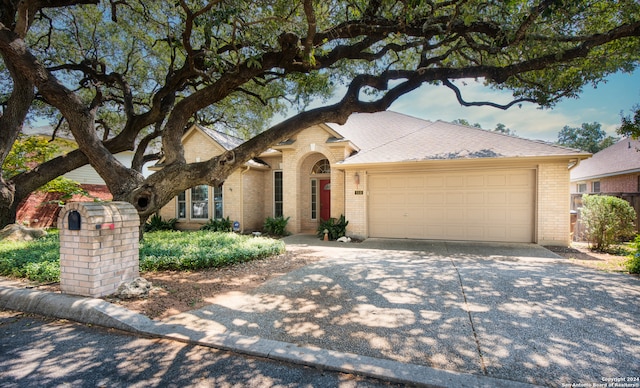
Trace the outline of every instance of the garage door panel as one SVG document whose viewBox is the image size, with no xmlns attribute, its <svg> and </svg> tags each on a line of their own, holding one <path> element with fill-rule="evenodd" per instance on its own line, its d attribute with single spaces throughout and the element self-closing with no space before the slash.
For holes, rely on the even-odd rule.
<svg viewBox="0 0 640 388">
<path fill-rule="evenodd" d="M 469 240 L 484 240 L 485 236 L 485 232 L 484 228 L 480 227 L 468 226 L 466 228 L 466 233 L 468 237 Z"/>
<path fill-rule="evenodd" d="M 422 192 L 408 192 L 406 195 L 406 204 L 409 205 L 416 205 L 421 207 L 426 203 L 425 200 L 425 194 Z"/>
<path fill-rule="evenodd" d="M 425 224 L 429 225 L 430 223 L 439 224 L 440 224 L 446 221 L 446 212 L 444 208 L 440 207 L 440 208 L 429 208 L 425 215 Z"/>
<path fill-rule="evenodd" d="M 445 194 L 446 198 L 445 203 L 448 205 L 457 205 L 463 203 L 465 199 L 465 193 L 463 192 L 448 192 Z"/>
<path fill-rule="evenodd" d="M 446 179 L 446 187 L 449 188 L 461 188 L 465 186 L 465 177 L 463 176 L 447 176 Z"/>
<path fill-rule="evenodd" d="M 444 187 L 445 185 L 445 177 L 443 176 L 426 176 L 424 182 L 425 180 L 425 189 L 439 189 Z"/>
<path fill-rule="evenodd" d="M 445 200 L 446 196 L 444 193 L 425 193 L 425 206 L 432 206 L 430 207 L 439 206 L 445 204 Z"/>
<path fill-rule="evenodd" d="M 485 209 L 484 209 L 477 207 L 475 208 L 467 209 L 465 218 L 468 224 L 473 225 L 484 224 L 486 221 L 486 213 Z"/>
<path fill-rule="evenodd" d="M 533 200 L 533 195 L 519 194 L 521 195 L 510 195 L 507 200 L 507 204 L 513 206 L 525 207 L 529 205 Z"/>
<path fill-rule="evenodd" d="M 489 175 L 487 178 L 487 186 L 490 187 L 503 187 L 507 186 L 507 177 L 503 174 L 499 174 L 501 175 Z"/>
<path fill-rule="evenodd" d="M 490 227 L 486 228 L 486 239 L 490 241 L 503 241 L 507 240 L 507 231 L 505 227 Z"/>
<path fill-rule="evenodd" d="M 499 170 L 484 172 L 480 171 L 437 173 L 371 174 L 368 179 L 369 195 L 369 234 L 373 237 L 443 239 L 493 241 L 532 242 L 534 236 L 535 170 Z"/>
<path fill-rule="evenodd" d="M 465 185 L 469 188 L 478 187 L 484 187 L 485 185 L 485 176 L 479 175 L 473 175 L 467 177 L 467 185 Z"/>
<path fill-rule="evenodd" d="M 489 205 L 496 205 L 503 206 L 507 201 L 507 196 L 508 194 L 504 192 L 489 192 L 486 204 Z"/>
<path fill-rule="evenodd" d="M 465 223 L 466 219 L 464 210 L 459 208 L 447 208 L 446 211 L 446 217 L 445 222 L 448 223 L 461 224 Z"/>
<path fill-rule="evenodd" d="M 502 208 L 497 208 L 499 209 L 494 209 L 488 210 L 487 218 L 486 222 L 490 224 L 501 224 L 501 225 L 508 221 L 509 215 L 507 210 Z"/>
<path fill-rule="evenodd" d="M 508 184 L 513 187 L 521 186 L 524 187 L 529 187 L 530 185 L 530 177 L 528 174 L 524 173 L 519 173 L 521 174 L 509 174 L 508 177 Z"/>
<path fill-rule="evenodd" d="M 413 188 L 418 188 L 423 189 L 425 186 L 425 182 L 426 180 L 424 176 L 417 176 L 412 179 L 406 182 L 406 187 L 410 189 Z"/>
</svg>

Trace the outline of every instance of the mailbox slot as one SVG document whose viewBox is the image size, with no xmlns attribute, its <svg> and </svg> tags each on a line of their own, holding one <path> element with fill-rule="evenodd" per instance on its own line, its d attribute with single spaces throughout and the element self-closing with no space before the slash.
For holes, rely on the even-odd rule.
<svg viewBox="0 0 640 388">
<path fill-rule="evenodd" d="M 68 213 L 68 229 L 71 230 L 81 230 L 81 216 L 79 212 L 74 210 Z"/>
</svg>

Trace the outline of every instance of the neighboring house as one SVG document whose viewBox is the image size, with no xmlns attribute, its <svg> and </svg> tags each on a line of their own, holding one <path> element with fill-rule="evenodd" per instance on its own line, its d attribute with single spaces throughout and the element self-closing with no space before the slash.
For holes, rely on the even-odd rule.
<svg viewBox="0 0 640 388">
<path fill-rule="evenodd" d="M 232 174 L 221 187 L 201 186 L 185 191 L 161 210 L 162 218 L 178 218 L 178 227 L 195 229 L 214 217 L 227 217 L 238 222 L 243 233 L 261 229 L 266 217 L 280 216 L 289 217 L 288 230 L 293 233 L 314 232 L 322 219 L 344 215 L 348 222 L 348 235 L 361 238 L 374 237 L 513 242 L 531 242 L 554 245 L 569 245 L 569 168 L 590 154 L 548 144 L 440 121 L 433 122 L 388 111 L 372 114 L 353 114 L 345 125 L 323 124 L 306 128 L 294 137 L 276 145 Z M 183 137 L 186 158 L 189 163 L 207 159 L 235 147 L 240 140 L 194 125 Z"/>
<path fill-rule="evenodd" d="M 571 170 L 571 210 L 578 210 L 582 204 L 581 199 L 583 194 L 598 194 L 616 196 L 629 201 L 639 216 L 636 225 L 640 225 L 640 141 L 624 138 L 613 145 L 593 155 L 590 159 L 581 161 L 579 165 Z"/>
<path fill-rule="evenodd" d="M 58 203 L 62 195 L 58 193 L 52 193 L 34 192 L 22 201 L 18 208 L 16 219 L 17 223 L 27 224 L 34 227 L 56 227 L 57 218 L 60 207 Z M 65 177 L 77 182 L 89 193 L 89 197 L 79 195 L 75 195 L 69 201 L 77 201 L 112 200 L 112 196 L 104 181 L 90 165 L 86 165 L 63 175 Z M 53 130 L 52 127 L 44 126 L 46 127 L 25 128 L 23 133 L 30 136 L 41 136 L 50 137 Z M 134 155 L 134 151 L 125 151 L 115 155 L 116 159 L 126 166 L 131 166 Z M 72 137 L 68 136 L 63 136 L 64 139 L 75 144 Z M 142 175 L 148 176 L 150 172 L 145 168 Z M 66 152 L 73 148 L 61 150 Z"/>
<path fill-rule="evenodd" d="M 571 171 L 571 194 L 612 193 L 640 193 L 640 141 L 626 138 L 595 154 L 589 159 L 583 161 Z"/>
</svg>

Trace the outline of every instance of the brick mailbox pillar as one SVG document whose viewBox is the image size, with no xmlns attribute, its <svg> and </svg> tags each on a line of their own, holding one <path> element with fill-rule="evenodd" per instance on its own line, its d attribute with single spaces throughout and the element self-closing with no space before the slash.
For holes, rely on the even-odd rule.
<svg viewBox="0 0 640 388">
<path fill-rule="evenodd" d="M 139 217 L 135 208 L 127 202 L 71 202 L 61 211 L 58 220 L 60 240 L 60 282 L 62 292 L 71 294 L 98 297 L 114 293 L 122 283 L 129 282 L 139 276 Z"/>
</svg>

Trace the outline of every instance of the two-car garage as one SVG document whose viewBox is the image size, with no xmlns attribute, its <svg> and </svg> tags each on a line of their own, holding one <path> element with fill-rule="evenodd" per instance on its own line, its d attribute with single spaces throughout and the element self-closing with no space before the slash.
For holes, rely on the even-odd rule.
<svg viewBox="0 0 640 388">
<path fill-rule="evenodd" d="M 369 237 L 436 239 L 478 241 L 535 242 L 536 170 L 529 168 L 515 169 L 453 171 L 396 173 L 388 172 L 372 173 L 367 177 Z"/>
</svg>

